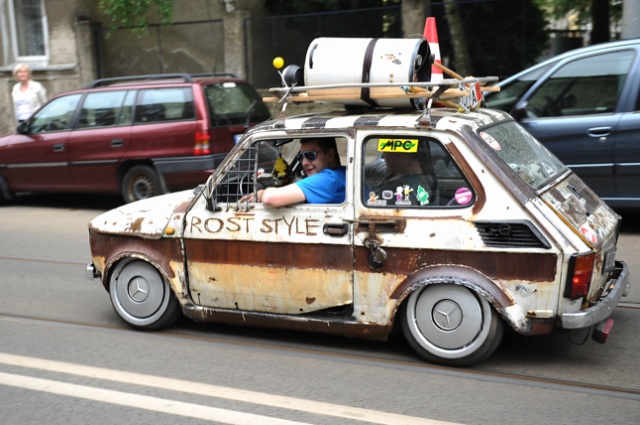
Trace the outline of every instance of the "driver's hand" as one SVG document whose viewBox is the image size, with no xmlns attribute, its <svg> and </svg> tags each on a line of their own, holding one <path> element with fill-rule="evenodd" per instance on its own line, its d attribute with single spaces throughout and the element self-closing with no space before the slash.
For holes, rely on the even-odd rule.
<svg viewBox="0 0 640 425">
<path fill-rule="evenodd" d="M 262 190 L 259 190 L 255 193 L 251 193 L 242 197 L 239 202 L 250 202 L 257 203 L 261 202 L 264 189 L 260 189 Z M 256 198 L 256 193 L 257 195 L 257 201 Z"/>
</svg>

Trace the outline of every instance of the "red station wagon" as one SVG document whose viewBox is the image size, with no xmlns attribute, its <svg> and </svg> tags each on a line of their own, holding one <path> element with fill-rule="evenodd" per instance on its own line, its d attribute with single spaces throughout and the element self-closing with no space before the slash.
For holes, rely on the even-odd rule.
<svg viewBox="0 0 640 425">
<path fill-rule="evenodd" d="M 26 121 L 18 126 L 16 133 L 0 138 L 0 201 L 11 199 L 16 192 L 88 192 L 121 193 L 127 203 L 175 190 L 193 187 L 207 178 L 249 127 L 270 117 L 270 111 L 252 86 L 230 74 L 197 75 L 177 74 L 159 75 L 124 77 L 96 80 L 84 89 L 64 93 L 56 96 Z"/>
</svg>

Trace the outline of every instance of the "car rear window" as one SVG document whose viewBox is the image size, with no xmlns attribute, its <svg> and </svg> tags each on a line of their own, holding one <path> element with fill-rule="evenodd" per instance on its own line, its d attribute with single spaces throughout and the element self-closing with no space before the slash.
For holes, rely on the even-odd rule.
<svg viewBox="0 0 640 425">
<path fill-rule="evenodd" d="M 560 175 L 565 168 L 564 164 L 559 160 L 517 122 L 511 121 L 483 129 L 477 134 L 492 150 L 504 162 L 526 183 L 533 189 L 539 189 L 550 180 Z"/>
<path fill-rule="evenodd" d="M 251 122 L 260 122 L 270 118 L 270 113 L 267 107 L 262 101 L 260 96 L 253 87 L 246 83 L 230 82 L 223 82 L 225 83 L 211 84 L 204 87 L 208 106 L 211 117 L 211 121 L 217 126 L 247 124 Z"/>
</svg>

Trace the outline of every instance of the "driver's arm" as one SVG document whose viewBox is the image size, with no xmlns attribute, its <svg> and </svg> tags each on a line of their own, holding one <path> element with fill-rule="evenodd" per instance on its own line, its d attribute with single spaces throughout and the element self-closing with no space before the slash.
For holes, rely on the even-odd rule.
<svg viewBox="0 0 640 425">
<path fill-rule="evenodd" d="M 259 200 L 266 206 L 271 207 L 278 207 L 297 203 L 301 203 L 306 201 L 305 195 L 299 186 L 295 184 L 291 184 L 281 187 L 269 187 L 262 191 L 259 191 L 258 196 Z"/>
</svg>

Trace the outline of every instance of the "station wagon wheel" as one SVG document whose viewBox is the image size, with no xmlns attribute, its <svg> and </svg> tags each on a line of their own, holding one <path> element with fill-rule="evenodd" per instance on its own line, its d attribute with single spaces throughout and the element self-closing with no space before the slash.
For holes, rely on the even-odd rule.
<svg viewBox="0 0 640 425">
<path fill-rule="evenodd" d="M 162 192 L 160 181 L 157 173 L 151 167 L 144 165 L 137 165 L 128 170 L 123 179 L 121 189 L 123 198 L 127 203 L 149 198 L 161 194 Z"/>
<path fill-rule="evenodd" d="M 416 352 L 428 360 L 437 363 L 458 366 L 467 366 L 482 361 L 494 352 L 501 342 L 503 334 L 502 321 L 487 300 L 461 285 L 449 284 L 435 284 L 416 290 L 411 294 L 405 307 L 402 322 L 403 333 Z"/>
<path fill-rule="evenodd" d="M 175 322 L 181 314 L 178 302 L 173 295 L 168 283 L 153 266 L 146 262 L 139 260 L 124 261 L 117 265 L 110 279 L 109 290 L 112 303 L 119 316 L 131 326 L 142 329 L 158 329 L 166 327 Z"/>
</svg>

